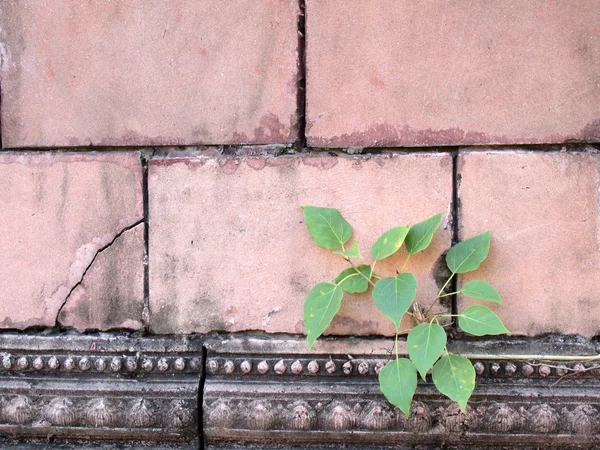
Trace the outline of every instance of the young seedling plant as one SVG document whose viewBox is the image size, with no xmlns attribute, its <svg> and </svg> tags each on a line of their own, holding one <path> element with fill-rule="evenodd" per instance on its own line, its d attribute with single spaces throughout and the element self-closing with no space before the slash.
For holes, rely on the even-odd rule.
<svg viewBox="0 0 600 450">
<path fill-rule="evenodd" d="M 334 254 L 341 256 L 350 266 L 335 277 L 333 283 L 321 282 L 314 286 L 306 298 L 304 305 L 304 319 L 309 350 L 329 325 L 340 308 L 344 293 L 364 293 L 372 286 L 372 297 L 378 309 L 394 323 L 396 329 L 395 340 L 395 358 L 388 362 L 379 374 L 380 389 L 389 402 L 408 415 L 417 384 L 417 372 L 425 382 L 430 369 L 433 382 L 440 393 L 458 403 L 463 413 L 475 386 L 475 370 L 469 359 L 449 352 L 447 348 L 447 334 L 439 319 L 456 316 L 460 330 L 475 336 L 509 334 L 500 319 L 489 307 L 474 304 L 459 314 L 432 313 L 432 308 L 439 299 L 461 293 L 474 299 L 503 304 L 499 294 L 489 283 L 479 280 L 468 281 L 458 292 L 446 292 L 447 287 L 456 275 L 476 270 L 488 255 L 492 235 L 488 231 L 454 245 L 447 253 L 445 260 L 451 274 L 430 305 L 423 309 L 415 300 L 417 281 L 413 274 L 403 271 L 410 257 L 428 247 L 442 220 L 442 213 L 411 226 L 401 225 L 384 232 L 371 247 L 372 264 L 358 264 L 353 261 L 363 260 L 357 240 L 347 247 L 353 229 L 337 209 L 309 206 L 303 206 L 304 219 L 315 245 L 325 249 L 332 249 Z M 408 254 L 406 260 L 396 276 L 381 278 L 374 272 L 377 262 L 396 253 L 404 243 Z M 398 335 L 408 332 L 406 339 L 408 358 L 398 356 Z M 411 315 L 415 326 L 408 330 L 399 330 L 405 314 Z"/>
</svg>

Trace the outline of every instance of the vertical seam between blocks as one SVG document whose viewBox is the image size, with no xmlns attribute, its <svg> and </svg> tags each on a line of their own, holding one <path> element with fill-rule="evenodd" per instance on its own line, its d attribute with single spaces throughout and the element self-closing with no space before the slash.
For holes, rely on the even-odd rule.
<svg viewBox="0 0 600 450">
<path fill-rule="evenodd" d="M 459 187 L 458 170 L 458 160 L 460 151 L 451 152 L 452 158 L 452 246 L 459 242 L 459 196 L 458 191 Z M 458 314 L 458 295 L 455 294 L 451 296 L 452 302 L 452 314 Z M 457 292 L 458 288 L 458 278 L 456 275 L 451 282 L 451 292 Z M 457 326 L 457 321 L 455 316 L 453 320 L 455 326 Z"/>
<path fill-rule="evenodd" d="M 144 302 L 142 320 L 145 335 L 149 332 L 150 313 L 149 300 L 150 283 L 149 276 L 149 203 L 148 180 L 148 161 L 153 157 L 153 153 L 149 155 L 141 154 L 142 176 L 143 213 L 144 229 L 144 285 L 143 289 L 144 293 Z"/>
<path fill-rule="evenodd" d="M 203 343 L 202 348 L 202 367 L 201 376 L 199 381 L 197 406 L 198 416 L 198 431 L 199 449 L 204 450 L 206 446 L 204 434 L 204 407 L 203 402 L 206 379 L 207 353 L 207 348 Z"/>
<path fill-rule="evenodd" d="M 306 4 L 305 0 L 298 0 L 299 4 L 298 29 L 298 48 L 297 46 L 298 58 L 297 105 L 298 135 L 296 144 L 297 150 L 301 150 L 306 147 L 306 71 Z"/>
</svg>

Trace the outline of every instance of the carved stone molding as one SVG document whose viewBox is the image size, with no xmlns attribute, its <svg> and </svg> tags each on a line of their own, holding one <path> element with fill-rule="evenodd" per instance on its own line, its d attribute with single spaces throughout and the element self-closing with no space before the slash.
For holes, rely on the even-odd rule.
<svg viewBox="0 0 600 450">
<path fill-rule="evenodd" d="M 242 375 L 270 377 L 316 376 L 339 377 L 367 377 L 377 375 L 390 358 L 366 359 L 359 359 L 344 357 L 313 358 L 307 357 L 280 358 L 274 357 L 232 357 L 228 358 L 218 357 L 210 357 L 207 361 L 206 372 L 211 375 L 236 377 Z M 548 379 L 561 377 L 579 371 L 578 379 L 600 379 L 600 362 L 537 363 L 508 360 L 495 360 L 491 361 L 472 359 L 477 376 L 482 377 L 500 379 Z"/>
<path fill-rule="evenodd" d="M 308 430 L 325 432 L 362 431 L 394 431 L 398 432 L 442 434 L 477 432 L 524 434 L 571 434 L 583 436 L 597 434 L 600 430 L 600 403 L 581 403 L 565 400 L 560 401 L 548 400 L 537 403 L 529 403 L 507 398 L 500 401 L 486 401 L 479 395 L 473 399 L 466 415 L 462 414 L 457 406 L 449 402 L 419 396 L 412 406 L 411 415 L 407 417 L 383 400 L 355 400 L 336 398 L 330 401 L 309 399 L 297 400 L 282 398 L 264 400 L 242 399 L 231 397 L 207 398 L 205 403 L 206 409 L 205 424 L 207 428 L 216 432 L 223 429 L 227 435 L 231 428 L 249 431 L 282 430 Z"/>
<path fill-rule="evenodd" d="M 137 443 L 148 445 L 153 443 L 180 448 L 197 448 L 199 436 L 198 415 L 198 392 L 202 370 L 202 341 L 197 338 L 134 338 L 123 335 L 105 334 L 80 336 L 64 334 L 49 336 L 17 334 L 1 334 L 0 339 L 0 439 L 3 447 L 12 442 L 42 439 L 59 442 L 93 441 L 95 445 L 104 442 L 120 443 L 128 446 Z"/>
<path fill-rule="evenodd" d="M 339 347 L 339 342 L 324 344 L 313 353 L 306 351 L 304 342 L 291 339 L 257 339 L 234 337 L 227 341 L 207 341 L 206 379 L 203 402 L 205 442 L 214 448 L 237 444 L 269 448 L 268 442 L 292 446 L 391 445 L 407 448 L 414 446 L 455 446 L 462 448 L 513 447 L 517 445 L 565 448 L 572 445 L 587 446 L 600 443 L 600 371 L 594 369 L 597 362 L 574 361 L 558 362 L 529 359 L 524 355 L 573 354 L 590 355 L 596 352 L 595 343 L 568 342 L 559 350 L 551 339 L 496 341 L 496 353 L 490 340 L 454 343 L 455 350 L 465 354 L 488 355 L 492 358 L 472 358 L 477 374 L 477 387 L 464 415 L 458 406 L 436 392 L 431 383 L 420 382 L 409 418 L 390 405 L 379 392 L 377 374 L 389 359 L 390 341 L 347 341 L 347 347 Z M 508 354 L 507 346 L 513 358 L 504 358 L 495 355 Z"/>
<path fill-rule="evenodd" d="M 206 448 L 337 448 L 341 445 L 358 448 L 474 448 L 513 447 L 517 441 L 522 448 L 579 446 L 585 448 L 600 446 L 600 372 L 596 367 L 598 361 L 550 361 L 535 355 L 596 355 L 599 350 L 594 342 L 563 338 L 452 341 L 450 351 L 470 355 L 477 371 L 477 386 L 465 416 L 454 404 L 438 394 L 430 383 L 420 383 L 409 418 L 387 403 L 378 390 L 377 373 L 390 358 L 391 341 L 386 339 L 321 339 L 310 353 L 303 338 L 232 335 L 205 337 L 134 337 L 109 333 L 95 335 L 47 334 L 0 334 L 0 448 L 121 448 L 198 448 L 201 418 Z M 203 391 L 199 392 L 205 366 L 206 376 Z"/>
</svg>

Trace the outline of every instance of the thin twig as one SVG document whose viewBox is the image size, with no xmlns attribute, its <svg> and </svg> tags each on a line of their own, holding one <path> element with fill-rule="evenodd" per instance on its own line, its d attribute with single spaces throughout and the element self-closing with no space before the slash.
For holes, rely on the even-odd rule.
<svg viewBox="0 0 600 450">
<path fill-rule="evenodd" d="M 554 383 L 550 386 L 552 387 L 556 385 L 560 382 L 565 378 L 576 375 L 593 370 L 598 369 L 600 369 L 600 365 L 596 365 L 588 368 L 580 369 L 575 369 L 561 368 L 564 369 L 571 370 L 575 370 L 574 372 L 566 374 L 562 376 Z"/>
</svg>

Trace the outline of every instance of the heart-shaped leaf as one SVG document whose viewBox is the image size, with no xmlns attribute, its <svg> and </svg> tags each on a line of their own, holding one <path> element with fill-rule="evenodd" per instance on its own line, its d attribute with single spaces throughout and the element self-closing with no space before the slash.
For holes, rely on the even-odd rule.
<svg viewBox="0 0 600 450">
<path fill-rule="evenodd" d="M 491 233 L 488 231 L 472 238 L 466 240 L 457 244 L 450 249 L 446 256 L 446 262 L 448 267 L 452 273 L 463 273 L 476 270 L 487 256 L 489 251 L 491 237 Z"/>
<path fill-rule="evenodd" d="M 358 242 L 356 240 L 351 247 L 351 248 L 346 251 L 338 250 L 333 252 L 334 254 L 338 254 L 344 256 L 348 258 L 360 258 L 362 259 L 363 257 L 359 250 Z"/>
<path fill-rule="evenodd" d="M 314 242 L 320 247 L 326 249 L 333 249 L 341 247 L 351 237 L 352 231 L 350 224 L 345 220 L 338 209 L 307 206 L 302 207 L 307 227 Z"/>
<path fill-rule="evenodd" d="M 502 301 L 500 296 L 496 289 L 486 282 L 481 280 L 472 280 L 464 285 L 460 292 L 467 296 L 475 299 L 484 300 L 497 303 L 502 304 Z"/>
<path fill-rule="evenodd" d="M 481 305 L 475 305 L 468 308 L 462 313 L 459 316 L 458 326 L 465 332 L 475 336 L 494 335 L 509 334 L 510 332 L 503 324 L 501 320 L 492 310 L 485 306 Z"/>
<path fill-rule="evenodd" d="M 425 380 L 427 372 L 444 352 L 447 340 L 446 333 L 443 327 L 438 324 L 432 323 L 423 323 L 413 328 L 407 336 L 407 347 L 410 358 L 413 361 L 423 380 Z"/>
<path fill-rule="evenodd" d="M 367 280 L 371 274 L 371 267 L 367 265 L 360 265 L 356 268 L 365 276 L 362 276 L 352 267 L 341 272 L 333 281 L 340 286 L 345 292 L 352 293 L 364 293 L 368 288 L 369 284 Z"/>
<path fill-rule="evenodd" d="M 412 255 L 426 249 L 430 244 L 434 234 L 440 225 L 442 220 L 442 212 L 426 220 L 411 226 L 411 227 L 405 239 L 405 243 L 408 253 Z"/>
<path fill-rule="evenodd" d="M 393 321 L 398 329 L 403 316 L 410 306 L 416 294 L 417 282 L 416 278 L 410 273 L 401 273 L 395 277 L 383 278 L 376 283 L 372 293 L 374 301 L 379 310 Z"/>
<path fill-rule="evenodd" d="M 343 295 L 342 288 L 331 283 L 321 282 L 314 286 L 307 296 L 304 305 L 304 319 L 309 349 L 311 349 L 315 341 L 323 332 L 331 322 L 335 315 L 339 311 Z"/>
<path fill-rule="evenodd" d="M 415 367 L 412 362 L 405 358 L 400 358 L 388 362 L 380 372 L 378 377 L 381 391 L 389 402 L 400 409 L 404 414 L 408 416 L 410 412 L 410 408 L 417 385 L 417 375 Z"/>
<path fill-rule="evenodd" d="M 433 366 L 432 377 L 435 385 L 440 392 L 459 404 L 461 409 L 465 414 L 467 403 L 475 387 L 475 371 L 472 364 L 468 359 L 458 355 L 448 354 L 442 358 Z"/>
<path fill-rule="evenodd" d="M 401 247 L 410 229 L 409 225 L 404 225 L 395 227 L 383 233 L 371 247 L 371 251 L 372 257 L 376 260 L 380 260 L 392 255 Z"/>
</svg>

